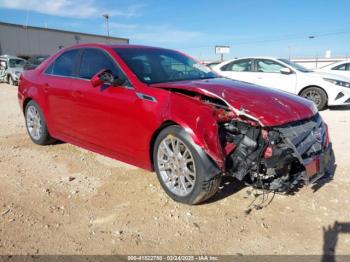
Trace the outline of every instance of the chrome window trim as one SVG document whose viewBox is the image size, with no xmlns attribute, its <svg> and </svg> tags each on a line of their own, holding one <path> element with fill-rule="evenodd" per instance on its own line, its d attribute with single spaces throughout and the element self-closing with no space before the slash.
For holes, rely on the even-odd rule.
<svg viewBox="0 0 350 262">
<path fill-rule="evenodd" d="M 121 86 L 127 89 L 134 90 L 134 88 L 131 82 L 128 77 L 125 73 L 124 71 L 115 60 L 107 51 L 102 48 L 96 47 L 78 47 L 80 48 L 75 48 L 69 49 L 63 52 L 50 63 L 42 72 L 43 75 L 50 76 L 60 77 L 64 78 L 75 79 L 79 80 L 90 81 L 90 79 L 82 78 L 78 76 L 65 76 L 53 74 L 46 73 L 46 70 L 60 57 L 65 53 L 73 50 L 84 51 L 84 49 L 93 49 L 100 50 L 109 56 L 112 61 L 117 68 L 123 73 L 126 78 L 129 84 Z M 78 65 L 79 67 L 80 70 L 80 65 Z"/>
</svg>

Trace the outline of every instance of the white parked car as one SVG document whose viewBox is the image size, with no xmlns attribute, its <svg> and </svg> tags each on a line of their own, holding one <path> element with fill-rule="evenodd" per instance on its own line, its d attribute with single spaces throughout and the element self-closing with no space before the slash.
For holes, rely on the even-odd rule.
<svg viewBox="0 0 350 262">
<path fill-rule="evenodd" d="M 331 64 L 316 70 L 316 71 L 321 72 L 331 73 L 339 75 L 350 78 L 350 60 L 345 60 L 347 61 L 343 61 Z"/>
<path fill-rule="evenodd" d="M 350 78 L 343 77 L 338 75 L 320 72 L 314 72 L 307 69 L 286 59 L 280 59 L 265 57 L 251 57 L 249 58 L 243 58 L 227 61 L 213 67 L 213 70 L 224 77 L 256 84 L 267 87 L 275 88 L 298 95 L 311 100 L 315 103 L 318 109 L 322 109 L 327 106 L 350 104 Z"/>
</svg>

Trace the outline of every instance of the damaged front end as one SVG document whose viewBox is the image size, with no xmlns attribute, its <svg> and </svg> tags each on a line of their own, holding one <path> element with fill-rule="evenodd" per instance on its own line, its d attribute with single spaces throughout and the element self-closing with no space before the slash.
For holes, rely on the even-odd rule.
<svg viewBox="0 0 350 262">
<path fill-rule="evenodd" d="M 303 180 L 306 184 L 312 183 L 324 175 L 331 156 L 332 151 L 330 146 L 327 126 L 318 113 L 310 119 L 302 120 L 280 126 L 270 127 L 263 127 L 253 122 L 239 119 L 225 119 L 219 123 L 219 128 L 220 140 L 226 156 L 226 161 L 225 166 L 226 174 L 231 175 L 241 181 L 244 181 L 258 188 L 282 192 L 286 192 L 294 188 Z"/>
<path fill-rule="evenodd" d="M 177 84 L 171 83 L 153 86 L 169 90 L 172 94 L 171 112 L 180 116 L 182 120 L 186 119 L 197 138 L 197 143 L 203 150 L 217 165 L 225 175 L 230 175 L 241 181 L 248 183 L 257 188 L 282 192 L 286 192 L 294 188 L 302 181 L 306 184 L 313 183 L 325 174 L 332 155 L 331 145 L 329 141 L 328 128 L 317 111 L 313 109 L 312 103 L 284 93 L 273 93 L 272 99 L 270 91 L 258 94 L 270 103 L 276 113 L 266 110 L 266 106 L 258 102 L 247 104 L 247 109 L 241 104 L 237 103 L 238 97 L 244 100 L 246 96 L 239 96 L 239 92 L 241 92 L 258 87 L 252 86 L 245 86 L 232 93 L 223 88 L 215 91 L 208 88 L 212 86 L 207 83 L 208 87 L 201 82 L 196 84 L 197 88 L 183 84 Z M 188 112 L 189 108 L 176 106 L 183 103 L 181 99 L 190 99 L 192 105 L 196 110 L 197 116 L 194 121 L 192 116 Z M 258 105 L 255 109 L 253 105 Z"/>
</svg>

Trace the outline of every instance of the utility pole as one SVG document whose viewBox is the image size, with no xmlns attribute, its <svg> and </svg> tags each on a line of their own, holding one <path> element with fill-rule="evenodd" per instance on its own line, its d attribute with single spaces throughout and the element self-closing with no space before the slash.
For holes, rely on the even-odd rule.
<svg viewBox="0 0 350 262">
<path fill-rule="evenodd" d="M 291 60 L 291 51 L 292 47 L 290 46 L 288 46 L 288 52 L 289 60 Z"/>
<path fill-rule="evenodd" d="M 28 26 L 29 20 L 29 14 L 30 10 L 29 12 L 29 6 L 26 11 L 26 17 L 25 28 L 29 27 Z"/>
<path fill-rule="evenodd" d="M 106 19 L 107 35 L 107 39 L 109 39 L 110 34 L 109 33 L 109 14 L 106 13 L 104 14 L 101 15 Z"/>
</svg>

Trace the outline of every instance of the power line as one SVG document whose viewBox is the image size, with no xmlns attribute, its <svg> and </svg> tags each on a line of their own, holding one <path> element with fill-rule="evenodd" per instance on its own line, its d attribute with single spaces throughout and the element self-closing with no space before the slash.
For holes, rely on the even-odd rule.
<svg viewBox="0 0 350 262">
<path fill-rule="evenodd" d="M 270 38 L 266 39 L 266 38 L 255 40 L 254 39 L 241 42 L 237 41 L 238 42 L 229 42 L 225 44 L 227 45 L 232 45 L 236 46 L 241 45 L 245 45 L 263 43 L 277 42 L 284 41 L 303 39 L 308 39 L 306 38 L 312 39 L 322 37 L 332 36 L 337 35 L 346 34 L 350 33 L 350 28 L 345 28 L 343 29 L 339 29 L 335 31 L 325 31 L 307 35 L 305 34 L 295 34 L 282 36 L 278 38 Z M 201 46 L 189 47 L 187 49 L 211 48 L 213 48 L 213 45 L 205 45 Z"/>
</svg>

